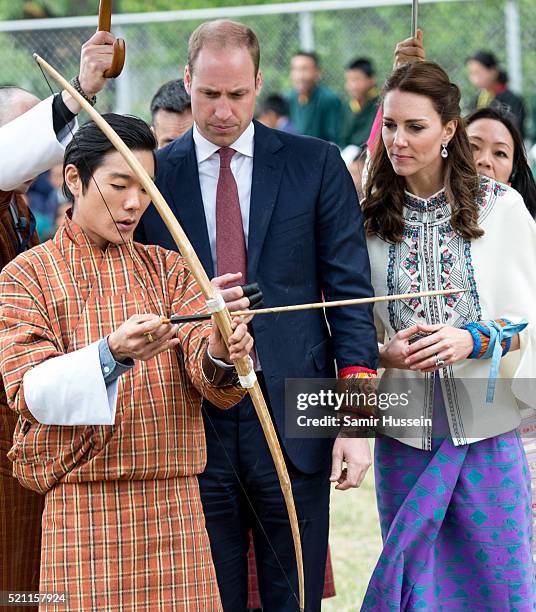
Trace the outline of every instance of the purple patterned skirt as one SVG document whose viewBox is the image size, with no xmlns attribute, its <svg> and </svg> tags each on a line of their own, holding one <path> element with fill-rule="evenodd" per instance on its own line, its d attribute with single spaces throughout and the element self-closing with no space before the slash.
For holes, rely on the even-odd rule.
<svg viewBox="0 0 536 612">
<path fill-rule="evenodd" d="M 373 574 L 361 609 L 370 612 L 426 610 L 436 612 L 486 611 L 523 612 L 536 609 L 534 574 L 531 545 L 532 541 L 530 478 L 522 443 L 516 431 L 471 444 L 455 447 L 450 439 L 435 439 L 432 452 L 415 449 L 390 438 L 377 438 L 375 449 L 375 466 L 377 497 L 384 546 Z"/>
</svg>

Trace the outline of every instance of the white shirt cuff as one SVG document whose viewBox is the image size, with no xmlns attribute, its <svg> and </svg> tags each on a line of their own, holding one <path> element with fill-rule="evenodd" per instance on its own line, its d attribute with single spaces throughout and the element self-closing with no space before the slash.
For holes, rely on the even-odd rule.
<svg viewBox="0 0 536 612">
<path fill-rule="evenodd" d="M 42 424 L 67 426 L 86 425 L 114 425 L 118 392 L 118 379 L 106 386 L 102 373 L 99 352 L 99 341 L 79 350 L 47 360 L 33 368 L 24 375 L 23 381 L 26 404 L 35 419 Z"/>
</svg>

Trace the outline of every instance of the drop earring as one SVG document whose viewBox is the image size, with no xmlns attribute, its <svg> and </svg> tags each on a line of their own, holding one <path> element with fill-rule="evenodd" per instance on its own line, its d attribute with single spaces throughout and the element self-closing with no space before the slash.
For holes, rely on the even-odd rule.
<svg viewBox="0 0 536 612">
<path fill-rule="evenodd" d="M 441 156 L 444 160 L 445 159 L 448 157 L 448 153 L 447 146 L 446 144 L 442 144 Z"/>
</svg>

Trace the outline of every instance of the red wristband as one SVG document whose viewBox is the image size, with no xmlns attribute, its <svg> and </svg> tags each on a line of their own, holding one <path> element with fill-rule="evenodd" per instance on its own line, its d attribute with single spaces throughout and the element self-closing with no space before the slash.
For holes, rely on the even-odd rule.
<svg viewBox="0 0 536 612">
<path fill-rule="evenodd" d="M 351 376 L 364 378 L 369 377 L 377 377 L 377 371 L 369 368 L 358 366 L 348 366 L 350 367 L 341 368 L 338 373 L 338 377 L 341 379 L 346 378 Z"/>
</svg>

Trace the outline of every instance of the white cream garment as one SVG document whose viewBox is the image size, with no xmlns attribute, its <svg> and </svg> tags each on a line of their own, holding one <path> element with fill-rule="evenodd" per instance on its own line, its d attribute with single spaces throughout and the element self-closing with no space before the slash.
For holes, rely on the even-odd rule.
<svg viewBox="0 0 536 612">
<path fill-rule="evenodd" d="M 454 444 L 463 444 L 481 439 L 468 434 L 479 430 L 478 421 L 486 422 L 485 438 L 515 429 L 520 423 L 520 408 L 536 408 L 536 224 L 529 214 L 519 193 L 514 190 L 489 179 L 482 179 L 487 191 L 479 222 L 486 235 L 471 242 L 470 253 L 482 319 L 505 317 L 516 323 L 525 318 L 530 324 L 520 334 L 520 350 L 512 352 L 500 360 L 499 378 L 512 379 L 511 393 L 507 393 L 504 384 L 496 394 L 493 404 L 485 404 L 485 387 L 480 391 L 475 384 L 463 389 L 463 380 L 472 378 L 486 381 L 489 374 L 490 360 L 465 360 L 440 373 Z M 376 237 L 370 237 L 368 241 L 373 286 L 377 295 L 389 294 L 388 275 L 390 245 Z M 375 304 L 374 313 L 380 340 L 383 329 L 391 339 L 397 331 L 392 328 L 388 302 Z M 387 370 L 383 378 L 385 389 L 390 385 L 389 381 L 423 379 L 423 374 L 407 370 Z M 446 373 L 448 378 L 454 379 L 460 401 L 453 407 L 454 421 L 448 411 L 449 397 L 445 395 Z M 415 396 L 410 416 L 416 417 L 423 412 L 421 399 Z M 400 439 L 411 446 L 423 449 L 423 439 Z M 423 267 L 421 290 L 433 288 L 426 285 L 426 274 Z M 415 317 L 412 322 L 431 323 L 425 318 Z M 435 244 L 436 254 L 441 254 L 442 248 Z M 454 286 L 460 278 L 449 278 Z"/>
<path fill-rule="evenodd" d="M 71 129 L 74 133 L 78 127 L 76 118 L 57 135 L 53 130 L 52 107 L 53 95 L 38 104 L 27 112 L 0 128 L 0 191 L 9 192 L 25 182 L 48 170 L 53 166 L 62 162 L 64 156 L 65 148 L 72 138 Z"/>
<path fill-rule="evenodd" d="M 119 378 L 106 386 L 102 372 L 99 353 L 99 340 L 83 348 L 64 355 L 46 360 L 26 373 L 23 379 L 24 393 L 27 407 L 38 422 L 47 425 L 73 426 L 78 425 L 113 425 L 115 421 Z"/>
</svg>

